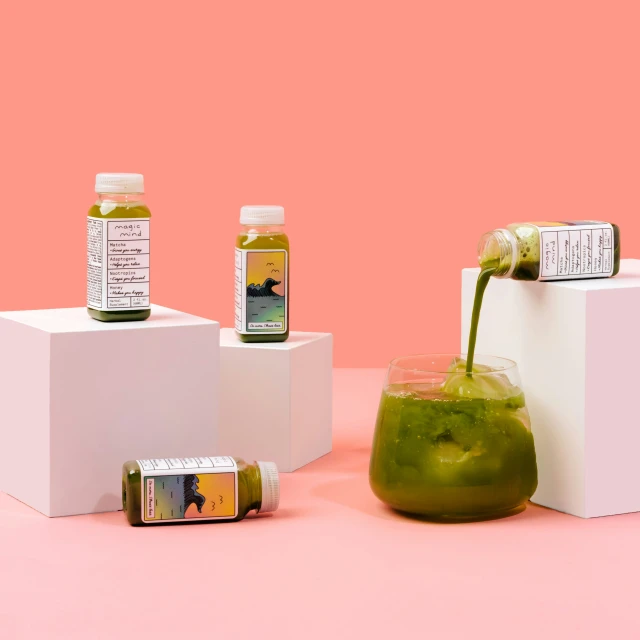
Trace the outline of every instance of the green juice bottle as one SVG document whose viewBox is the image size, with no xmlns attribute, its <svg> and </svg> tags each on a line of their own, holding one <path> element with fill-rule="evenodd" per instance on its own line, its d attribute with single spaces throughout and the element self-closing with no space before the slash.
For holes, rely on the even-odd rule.
<svg viewBox="0 0 640 640">
<path fill-rule="evenodd" d="M 88 212 L 87 225 L 87 306 L 89 315 L 94 319 L 107 322 L 145 320 L 150 316 L 150 212 L 144 201 L 144 183 L 142 174 L 114 173 L 101 173 L 96 176 L 97 201 Z"/>
<path fill-rule="evenodd" d="M 235 329 L 242 342 L 281 342 L 287 340 L 289 333 L 289 240 L 284 231 L 284 208 L 279 206 L 243 206 L 241 209 L 240 222 L 242 229 L 236 240 L 235 259 Z"/>
<path fill-rule="evenodd" d="M 620 266 L 620 231 L 618 226 L 612 223 L 596 221 L 567 221 L 563 222 L 531 222 L 510 224 L 506 228 L 494 230 L 483 235 L 478 248 L 479 262 L 482 269 L 493 268 L 493 276 L 519 280 L 542 281 L 612 277 L 618 273 Z"/>
<path fill-rule="evenodd" d="M 256 462 L 249 464 L 241 459 L 225 456 L 217 457 L 134 460 L 124 463 L 122 474 L 122 489 L 123 509 L 131 525 L 148 525 L 170 523 L 190 523 L 208 521 L 240 521 L 252 510 L 262 513 L 276 511 L 279 505 L 280 487 L 277 466 L 271 462 Z"/>
</svg>

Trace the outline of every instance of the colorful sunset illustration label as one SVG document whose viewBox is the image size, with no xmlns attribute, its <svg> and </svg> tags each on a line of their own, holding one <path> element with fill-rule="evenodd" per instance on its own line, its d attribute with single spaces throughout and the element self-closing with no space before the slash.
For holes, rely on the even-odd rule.
<svg viewBox="0 0 640 640">
<path fill-rule="evenodd" d="M 245 251 L 236 249 L 236 328 L 243 333 L 285 333 L 287 329 L 286 323 L 287 313 L 287 282 L 288 254 L 286 250 L 270 251 Z"/>
<path fill-rule="evenodd" d="M 165 521 L 191 519 L 213 519 L 232 518 L 237 515 L 237 468 L 233 459 L 225 457 L 219 458 L 198 458 L 164 459 L 138 461 L 143 472 L 141 478 L 144 500 L 142 506 L 142 516 L 144 521 Z M 177 468 L 189 469 L 188 473 L 175 474 L 170 472 Z M 147 476 L 144 471 L 151 472 Z"/>
</svg>

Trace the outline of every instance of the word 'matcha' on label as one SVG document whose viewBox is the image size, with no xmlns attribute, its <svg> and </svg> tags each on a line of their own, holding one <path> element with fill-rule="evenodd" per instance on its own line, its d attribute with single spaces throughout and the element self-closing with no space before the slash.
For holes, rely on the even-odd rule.
<svg viewBox="0 0 640 640">
<path fill-rule="evenodd" d="M 613 229 L 611 224 L 599 222 L 569 222 L 546 226 L 542 222 L 536 225 L 540 233 L 540 260 L 541 264 L 539 280 L 556 280 L 578 278 L 595 278 L 612 276 L 614 267 L 613 250 Z"/>
<path fill-rule="evenodd" d="M 288 252 L 284 250 L 246 250 L 235 248 L 235 327 L 238 332 L 244 334 L 282 334 L 287 332 L 288 278 Z"/>
<path fill-rule="evenodd" d="M 102 219 L 87 217 L 87 256 L 88 262 L 87 307 L 99 310 L 135 309 L 150 309 L 150 219 Z"/>
<path fill-rule="evenodd" d="M 210 520 L 232 519 L 238 516 L 238 469 L 235 460 L 230 457 L 206 457 L 202 458 L 178 458 L 137 460 L 141 473 L 141 484 L 143 493 L 142 506 L 142 521 L 149 523 L 154 523 L 189 519 Z"/>
</svg>

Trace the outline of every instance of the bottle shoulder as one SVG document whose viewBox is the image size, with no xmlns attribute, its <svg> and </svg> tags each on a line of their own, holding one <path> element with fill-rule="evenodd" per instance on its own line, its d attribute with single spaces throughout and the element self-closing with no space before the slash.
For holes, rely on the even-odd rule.
<svg viewBox="0 0 640 640">
<path fill-rule="evenodd" d="M 256 234 L 249 232 L 240 232 L 236 239 L 236 248 L 247 250 L 282 250 L 289 251 L 289 239 L 286 233 L 274 233 Z"/>
<path fill-rule="evenodd" d="M 122 204 L 110 203 L 94 204 L 89 210 L 87 215 L 92 218 L 105 219 L 138 218 L 151 218 L 151 213 L 149 207 L 143 203 L 139 202 L 137 203 Z M 113 208 L 105 205 L 114 205 Z"/>
<path fill-rule="evenodd" d="M 506 229 L 515 235 L 518 240 L 537 240 L 539 237 L 538 227 L 531 223 L 514 223 L 506 226 Z"/>
</svg>

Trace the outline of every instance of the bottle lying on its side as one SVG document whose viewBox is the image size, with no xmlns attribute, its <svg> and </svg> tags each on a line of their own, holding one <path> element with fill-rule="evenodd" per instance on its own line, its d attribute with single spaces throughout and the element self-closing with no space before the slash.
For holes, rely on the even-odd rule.
<svg viewBox="0 0 640 640">
<path fill-rule="evenodd" d="M 278 470 L 273 462 L 256 462 L 249 464 L 240 458 L 223 457 L 150 459 L 128 461 L 123 466 L 122 491 L 124 511 L 131 525 L 147 525 L 171 522 L 240 521 L 252 510 L 260 513 L 274 511 L 278 508 L 280 491 Z"/>
</svg>

